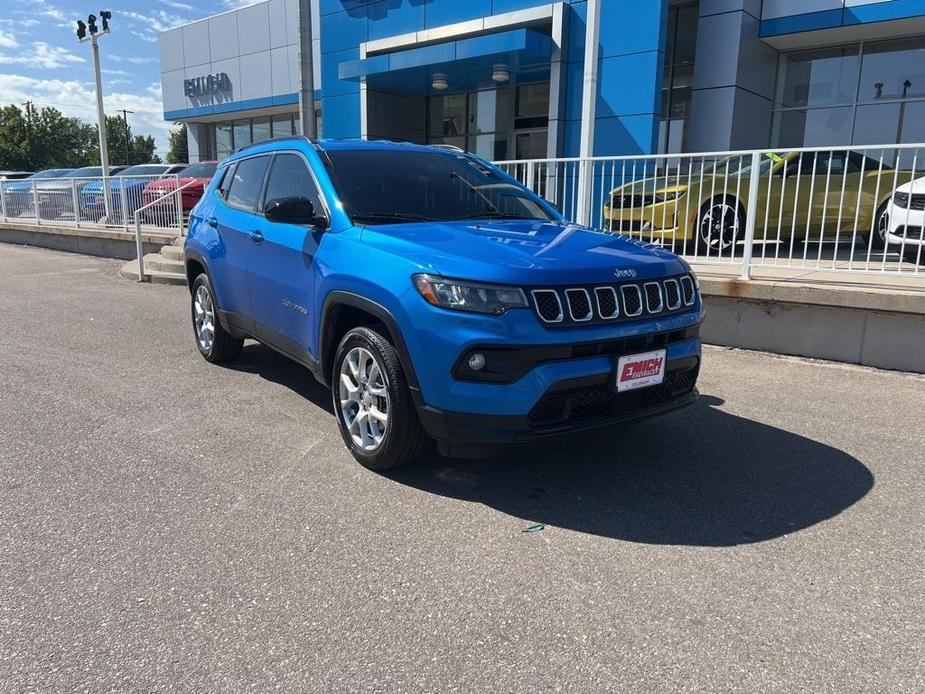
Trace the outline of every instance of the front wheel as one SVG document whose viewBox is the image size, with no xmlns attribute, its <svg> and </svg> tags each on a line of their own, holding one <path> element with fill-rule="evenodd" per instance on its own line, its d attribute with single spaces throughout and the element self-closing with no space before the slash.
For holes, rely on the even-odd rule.
<svg viewBox="0 0 925 694">
<path fill-rule="evenodd" d="M 887 237 L 889 225 L 889 216 L 887 212 L 889 201 L 885 201 L 878 208 L 875 215 L 875 222 L 874 231 L 872 237 L 872 245 L 874 249 L 879 250 L 886 248 L 887 242 Z"/>
<path fill-rule="evenodd" d="M 341 341 L 334 362 L 331 381 L 334 407 L 343 440 L 355 459 L 370 470 L 384 470 L 415 461 L 424 454 L 430 442 L 419 420 L 397 352 L 387 339 L 373 329 L 358 327 L 348 332 Z"/>
<path fill-rule="evenodd" d="M 737 202 L 731 198 L 718 198 L 703 205 L 698 218 L 698 232 L 701 240 L 710 250 L 721 252 L 731 249 L 744 230 L 744 221 Z"/>
</svg>

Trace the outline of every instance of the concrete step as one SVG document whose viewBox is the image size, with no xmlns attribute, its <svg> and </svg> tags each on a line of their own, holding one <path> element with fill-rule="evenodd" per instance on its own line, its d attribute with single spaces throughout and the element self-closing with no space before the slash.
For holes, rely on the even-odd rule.
<svg viewBox="0 0 925 694">
<path fill-rule="evenodd" d="M 186 285 L 186 278 L 184 273 L 168 272 L 152 269 L 149 264 L 146 255 L 145 270 L 146 274 L 152 283 L 179 285 Z M 132 260 L 125 264 L 120 270 L 120 275 L 125 278 L 136 281 L 138 280 L 138 265 L 137 260 Z"/>
<path fill-rule="evenodd" d="M 165 257 L 161 254 L 145 254 L 145 266 L 146 270 L 153 270 L 184 275 L 185 271 L 184 265 L 182 261 L 170 259 Z"/>
<path fill-rule="evenodd" d="M 160 255 L 167 259 L 182 262 L 184 259 L 183 250 L 183 246 L 168 245 L 161 248 Z"/>
</svg>

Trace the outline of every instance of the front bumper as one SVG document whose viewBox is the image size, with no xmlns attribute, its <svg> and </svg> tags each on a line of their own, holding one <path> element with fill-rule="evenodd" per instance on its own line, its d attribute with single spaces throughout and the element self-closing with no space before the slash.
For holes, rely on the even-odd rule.
<svg viewBox="0 0 925 694">
<path fill-rule="evenodd" d="M 614 426 L 619 424 L 662 415 L 693 404 L 699 398 L 696 383 L 700 367 L 699 356 L 669 362 L 663 385 L 617 394 L 612 385 L 611 373 L 560 382 L 551 387 L 537 402 L 527 415 L 504 416 L 462 413 L 442 410 L 421 403 L 418 408 L 419 416 L 425 429 L 437 442 L 442 454 L 457 457 L 483 457 L 497 454 L 500 449 L 529 445 L 541 441 Z"/>
<path fill-rule="evenodd" d="M 912 246 L 918 246 L 925 245 L 925 211 L 902 208 L 891 202 L 887 210 L 888 218 L 888 229 L 887 240 L 890 244 Z"/>
</svg>

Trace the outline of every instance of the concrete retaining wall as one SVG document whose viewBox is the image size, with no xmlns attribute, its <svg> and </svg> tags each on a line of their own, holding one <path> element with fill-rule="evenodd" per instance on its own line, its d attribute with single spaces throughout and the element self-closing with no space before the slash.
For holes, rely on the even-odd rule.
<svg viewBox="0 0 925 694">
<path fill-rule="evenodd" d="M 22 224 L 0 223 L 0 242 L 41 247 L 96 256 L 130 260 L 136 258 L 135 233 L 107 229 L 75 228 Z M 144 232 L 143 237 L 144 253 L 157 253 L 162 246 L 170 244 L 175 238 L 177 234 Z"/>
<path fill-rule="evenodd" d="M 925 373 L 925 293 L 874 290 L 794 284 L 750 282 L 747 288 L 738 280 L 702 280 L 706 317 L 702 331 L 704 341 L 711 344 L 760 350 L 784 354 L 825 359 L 888 369 Z"/>
</svg>

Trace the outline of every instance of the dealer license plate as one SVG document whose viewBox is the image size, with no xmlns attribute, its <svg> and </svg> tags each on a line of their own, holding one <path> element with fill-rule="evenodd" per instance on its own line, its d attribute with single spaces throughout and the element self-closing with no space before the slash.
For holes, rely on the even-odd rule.
<svg viewBox="0 0 925 694">
<path fill-rule="evenodd" d="M 664 380 L 667 357 L 667 351 L 663 349 L 646 353 L 619 357 L 616 373 L 616 387 L 618 392 L 629 391 L 661 384 Z"/>
</svg>

